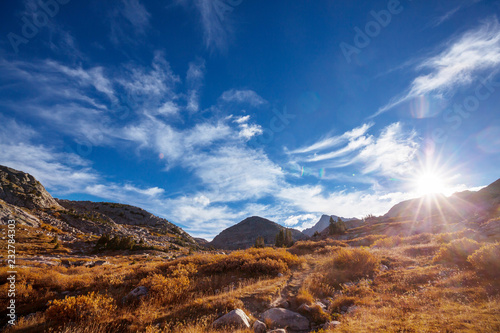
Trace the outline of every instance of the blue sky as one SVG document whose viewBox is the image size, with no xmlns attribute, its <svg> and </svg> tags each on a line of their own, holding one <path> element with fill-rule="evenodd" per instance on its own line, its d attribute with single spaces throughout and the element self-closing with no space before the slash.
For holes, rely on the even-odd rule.
<svg viewBox="0 0 500 333">
<path fill-rule="evenodd" d="M 210 239 L 223 229 L 251 215 L 259 215 L 288 226 L 304 228 L 316 222 L 322 213 L 348 217 L 383 214 L 396 203 L 425 194 L 430 187 L 446 194 L 487 185 L 499 178 L 500 148 L 500 22 L 500 1 L 298 1 L 198 0 L 157 1 L 135 0 L 109 1 L 55 0 L 51 1 L 4 1 L 0 6 L 0 163 L 35 175 L 55 197 L 77 200 L 116 201 L 140 206 L 179 225 L 193 235 Z"/>
</svg>

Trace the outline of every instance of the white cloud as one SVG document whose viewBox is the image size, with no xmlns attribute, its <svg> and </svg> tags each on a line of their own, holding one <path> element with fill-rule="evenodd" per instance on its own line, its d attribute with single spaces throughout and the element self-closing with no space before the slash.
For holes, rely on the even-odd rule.
<svg viewBox="0 0 500 333">
<path fill-rule="evenodd" d="M 483 71 L 496 72 L 500 63 L 500 25 L 495 17 L 481 24 L 478 28 L 468 31 L 455 40 L 448 43 L 445 49 L 438 54 L 421 61 L 416 70 L 425 70 L 427 73 L 417 77 L 413 80 L 406 92 L 399 96 L 394 98 L 388 103 L 379 109 L 372 117 L 377 116 L 402 103 L 422 95 L 433 94 L 439 97 L 445 94 L 453 94 L 453 89 L 471 84 Z"/>
<path fill-rule="evenodd" d="M 121 78 L 117 80 L 128 92 L 134 96 L 141 96 L 145 95 L 149 98 L 157 97 L 158 98 L 167 95 L 171 95 L 174 88 L 177 83 L 180 82 L 180 78 L 172 73 L 169 63 L 166 61 L 162 52 L 156 52 L 150 69 L 142 68 L 131 64 L 125 67 L 128 69 L 128 73 Z"/>
<path fill-rule="evenodd" d="M 238 126 L 240 130 L 238 134 L 239 137 L 242 138 L 247 141 L 251 139 L 253 137 L 257 135 L 262 135 L 263 131 L 261 126 L 257 124 L 250 124 L 246 123 L 250 120 L 250 118 L 249 114 L 245 116 L 241 116 L 234 119 L 233 122 L 238 124 Z"/>
<path fill-rule="evenodd" d="M 223 52 L 227 49 L 227 44 L 232 35 L 233 29 L 233 25 L 231 19 L 231 14 L 234 10 L 234 6 L 230 4 L 236 4 L 238 1 L 204 0 L 177 0 L 178 3 L 185 4 L 193 4 L 201 17 L 201 23 L 204 33 L 204 38 L 206 47 L 213 50 L 216 49 Z"/>
<path fill-rule="evenodd" d="M 414 130 L 405 131 L 401 123 L 393 123 L 383 129 L 378 137 L 366 133 L 373 124 L 366 124 L 338 136 L 324 138 L 309 146 L 289 151 L 293 164 L 323 162 L 323 167 L 338 168 L 354 164 L 362 174 L 374 173 L 385 175 L 404 175 L 412 170 L 417 152 L 419 148 L 419 140 Z M 327 149 L 342 145 L 343 146 L 334 150 Z"/>
<path fill-rule="evenodd" d="M 329 136 L 318 141 L 311 145 L 290 151 L 291 154 L 298 154 L 311 152 L 337 146 L 351 139 L 356 139 L 363 136 L 373 125 L 373 123 L 368 123 L 370 124 L 365 124 L 350 131 L 348 131 L 341 135 L 337 136 Z"/>
<path fill-rule="evenodd" d="M 247 116 L 243 116 L 237 117 L 234 121 L 234 122 L 240 124 L 248 122 L 250 119 L 250 115 L 245 115 Z"/>
<path fill-rule="evenodd" d="M 413 163 L 419 148 L 419 144 L 417 141 L 417 133 L 413 130 L 405 132 L 400 123 L 393 123 L 385 128 L 377 139 L 365 146 L 354 161 L 361 161 L 364 165 L 362 169 L 363 173 L 379 172 L 385 175 L 406 175 L 412 171 L 414 167 Z"/>
<path fill-rule="evenodd" d="M 151 15 L 141 3 L 137 0 L 123 0 L 123 7 L 121 8 L 121 12 L 124 17 L 136 28 L 138 32 L 143 33 L 149 26 L 149 22 Z"/>
<path fill-rule="evenodd" d="M 21 124 L 13 120 L 0 115 L 0 164 L 8 166 L 31 174 L 46 186 L 55 190 L 74 191 L 81 190 L 85 185 L 98 179 L 98 174 L 90 168 L 90 163 L 74 153 L 62 153 L 41 144 L 35 144 L 31 141 L 39 140 L 40 135 L 31 128 Z"/>
<path fill-rule="evenodd" d="M 110 38 L 113 43 L 118 44 L 121 42 L 127 42 L 133 44 L 138 44 L 136 43 L 142 39 L 136 37 L 143 37 L 150 28 L 150 21 L 151 15 L 139 0 L 121 0 L 110 14 L 110 21 L 111 27 Z"/>
<path fill-rule="evenodd" d="M 412 197 L 411 194 L 399 192 L 390 193 L 371 191 L 354 191 L 350 192 L 344 191 L 340 191 L 328 193 L 320 186 L 300 186 L 296 187 L 287 187 L 282 189 L 277 196 L 283 200 L 292 204 L 302 211 L 307 212 L 360 218 L 369 214 L 380 215 L 384 214 L 395 204 Z"/>
<path fill-rule="evenodd" d="M 253 137 L 257 135 L 259 135 L 263 133 L 262 127 L 260 125 L 252 124 L 253 125 L 245 124 L 240 124 L 241 129 L 239 133 L 239 137 L 243 138 L 248 141 L 249 140 Z"/>
<path fill-rule="evenodd" d="M 314 225 L 317 221 L 318 220 L 318 216 L 314 214 L 302 214 L 300 215 L 293 215 L 288 217 L 283 223 L 287 226 L 294 226 L 298 225 L 301 221 L 307 221 L 306 223 Z M 299 230 L 301 230 L 306 228 L 308 227 L 304 227 L 304 228 Z"/>
<path fill-rule="evenodd" d="M 179 107 L 172 101 L 168 101 L 162 104 L 158 110 L 158 114 L 165 115 L 174 115 L 178 114 L 179 110 Z"/>
<path fill-rule="evenodd" d="M 240 90 L 233 89 L 226 91 L 222 94 L 221 99 L 226 102 L 247 103 L 254 107 L 262 105 L 268 102 L 264 99 L 255 92 L 256 91 L 250 90 Z"/>
<path fill-rule="evenodd" d="M 199 91 L 202 86 L 204 76 L 205 66 L 205 62 L 202 60 L 198 60 L 195 62 L 191 62 L 186 76 L 186 81 L 188 86 L 187 109 L 190 111 L 195 112 L 199 110 Z"/>
</svg>

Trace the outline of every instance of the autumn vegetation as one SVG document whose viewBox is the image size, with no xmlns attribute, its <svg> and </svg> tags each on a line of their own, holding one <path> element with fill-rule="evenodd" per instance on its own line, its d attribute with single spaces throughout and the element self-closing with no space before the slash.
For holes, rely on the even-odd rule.
<svg viewBox="0 0 500 333">
<path fill-rule="evenodd" d="M 253 332 L 249 330 L 215 330 L 210 325 L 216 318 L 236 308 L 242 309 L 254 320 L 278 298 L 293 277 L 300 277 L 300 284 L 290 300 L 291 308 L 305 315 L 316 328 L 314 332 L 500 332 L 500 244 L 496 240 L 482 239 L 473 232 L 461 230 L 443 233 L 423 233 L 411 235 L 367 235 L 344 240 L 331 238 L 295 242 L 290 248 L 262 247 L 224 253 L 212 251 L 179 254 L 177 259 L 166 259 L 160 251 L 132 251 L 107 257 L 108 265 L 89 267 L 48 266 L 20 258 L 17 284 L 18 324 L 6 332 L 166 332 L 178 333 Z M 32 243 L 38 250 L 45 246 L 46 253 L 65 253 L 64 244 L 52 237 L 37 237 L 40 243 Z M 138 298 L 128 297 L 129 292 L 139 286 L 146 286 L 149 294 Z M 320 325 L 331 320 L 339 320 L 342 324 L 334 330 L 323 330 Z M 0 279 L 6 281 L 7 271 L 5 267 L 0 269 Z M 0 286 L 0 295 L 6 295 L 7 283 Z M 308 304 L 308 311 L 297 310 L 301 304 Z M 56 243 L 61 243 L 59 250 L 53 248 Z M 324 309 L 317 301 L 328 305 Z M 1 299 L 3 309 L 6 299 Z"/>
</svg>

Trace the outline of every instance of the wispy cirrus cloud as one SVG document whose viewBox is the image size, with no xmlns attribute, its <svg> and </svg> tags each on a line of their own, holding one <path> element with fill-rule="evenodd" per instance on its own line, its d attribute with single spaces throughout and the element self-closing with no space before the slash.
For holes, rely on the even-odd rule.
<svg viewBox="0 0 500 333">
<path fill-rule="evenodd" d="M 150 27 L 151 14 L 139 0 L 122 0 L 116 3 L 115 7 L 111 13 L 111 29 L 110 38 L 113 43 L 118 44 L 124 41 L 130 43 L 136 43 L 137 39 L 132 36 L 144 36 Z"/>
<path fill-rule="evenodd" d="M 199 110 L 199 99 L 200 89 L 202 86 L 204 75 L 205 68 L 205 64 L 204 60 L 199 59 L 194 62 L 190 62 L 188 71 L 186 77 L 186 82 L 188 86 L 187 109 L 192 112 L 195 112 Z"/>
<path fill-rule="evenodd" d="M 338 168 L 355 165 L 362 174 L 393 174 L 403 175 L 411 169 L 419 148 L 419 142 L 417 134 L 414 130 L 405 130 L 400 122 L 387 125 L 378 136 L 367 133 L 374 124 L 365 124 L 341 135 L 326 137 L 308 146 L 289 151 L 289 155 L 294 163 L 300 163 L 304 164 L 319 163 L 328 168 Z"/>
<path fill-rule="evenodd" d="M 323 150 L 328 148 L 337 146 L 350 140 L 360 138 L 373 126 L 373 122 L 368 124 L 365 124 L 350 131 L 348 131 L 341 135 L 335 136 L 328 136 L 308 146 L 306 146 L 290 151 L 291 154 L 300 154 Z"/>
<path fill-rule="evenodd" d="M 236 6 L 240 4 L 242 0 L 231 1 L 221 0 L 177 0 L 177 3 L 194 6 L 200 15 L 201 25 L 203 28 L 205 45 L 208 49 L 217 50 L 223 52 L 227 49 L 228 40 L 232 37 L 233 31 L 233 23 L 231 19 L 231 14 Z"/>
<path fill-rule="evenodd" d="M 453 95 L 454 88 L 468 85 L 483 71 L 498 72 L 500 63 L 500 26 L 498 19 L 494 17 L 484 22 L 477 28 L 466 32 L 454 40 L 447 42 L 445 48 L 437 54 L 421 61 L 414 69 L 427 73 L 414 78 L 407 90 L 400 95 L 393 98 L 369 118 L 372 118 L 390 110 L 394 107 L 419 96 L 431 94 L 439 97 L 445 94 Z"/>
<path fill-rule="evenodd" d="M 242 90 L 233 89 L 226 91 L 221 95 L 221 99 L 225 102 L 248 103 L 246 104 L 256 107 L 264 104 L 268 102 L 260 96 L 253 90 Z"/>
</svg>

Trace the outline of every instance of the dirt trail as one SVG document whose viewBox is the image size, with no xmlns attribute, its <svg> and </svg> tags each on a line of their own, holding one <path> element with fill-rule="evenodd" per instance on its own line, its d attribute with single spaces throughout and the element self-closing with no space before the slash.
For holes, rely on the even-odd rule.
<svg viewBox="0 0 500 333">
<path fill-rule="evenodd" d="M 280 295 L 276 299 L 271 302 L 271 307 L 279 307 L 283 302 L 292 300 L 296 297 L 298 292 L 300 288 L 303 284 L 306 278 L 312 273 L 314 269 L 314 265 L 308 265 L 308 267 L 304 269 L 293 271 L 288 280 L 285 286 L 281 291 Z"/>
</svg>

